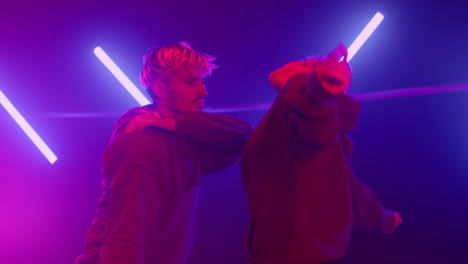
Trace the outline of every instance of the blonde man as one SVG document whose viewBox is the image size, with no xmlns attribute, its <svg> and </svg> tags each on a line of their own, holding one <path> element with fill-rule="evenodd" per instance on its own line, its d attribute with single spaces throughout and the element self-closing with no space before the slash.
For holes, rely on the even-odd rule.
<svg viewBox="0 0 468 264">
<path fill-rule="evenodd" d="M 87 234 L 84 253 L 76 260 L 76 264 L 184 264 L 189 255 L 194 237 L 194 226 L 200 181 L 202 177 L 230 166 L 237 160 L 252 130 L 251 126 L 244 121 L 230 116 L 209 114 L 202 111 L 207 92 L 204 85 L 204 79 L 216 68 L 213 57 L 195 51 L 186 42 L 149 51 L 145 56 L 140 80 L 153 99 L 153 104 L 132 109 L 122 116 L 115 124 L 110 143 L 103 155 L 102 183 L 103 191 L 98 207 L 97 214 Z"/>
</svg>

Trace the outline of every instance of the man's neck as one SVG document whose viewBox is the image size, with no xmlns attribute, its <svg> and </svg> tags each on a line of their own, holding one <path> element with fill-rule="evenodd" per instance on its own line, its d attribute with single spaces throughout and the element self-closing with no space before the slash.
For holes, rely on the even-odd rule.
<svg viewBox="0 0 468 264">
<path fill-rule="evenodd" d="M 162 115 L 165 116 L 173 116 L 174 114 L 170 109 L 166 103 L 162 102 L 154 102 L 153 106 L 152 106 L 151 110 L 157 112 Z"/>
</svg>

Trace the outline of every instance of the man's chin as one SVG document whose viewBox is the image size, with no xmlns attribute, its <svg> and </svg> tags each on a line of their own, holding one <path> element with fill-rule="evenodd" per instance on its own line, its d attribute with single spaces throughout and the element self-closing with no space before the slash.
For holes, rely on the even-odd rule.
<svg viewBox="0 0 468 264">
<path fill-rule="evenodd" d="M 176 111 L 176 114 L 185 114 L 197 112 L 203 112 L 203 107 L 196 107 L 198 108 L 189 109 L 185 109 L 180 111 Z"/>
<path fill-rule="evenodd" d="M 198 112 L 203 111 L 204 105 L 197 105 L 193 107 L 193 112 Z"/>
</svg>

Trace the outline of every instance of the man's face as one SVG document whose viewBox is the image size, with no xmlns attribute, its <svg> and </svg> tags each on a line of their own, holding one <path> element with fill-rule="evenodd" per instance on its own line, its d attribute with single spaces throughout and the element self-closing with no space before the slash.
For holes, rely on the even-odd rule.
<svg viewBox="0 0 468 264">
<path fill-rule="evenodd" d="M 193 71 L 189 71 L 187 72 L 183 72 L 172 75 L 168 78 L 166 93 L 167 95 L 167 103 L 170 110 L 175 113 L 184 113 L 201 111 L 204 104 L 207 93 L 204 83 L 206 77 L 204 73 Z"/>
</svg>

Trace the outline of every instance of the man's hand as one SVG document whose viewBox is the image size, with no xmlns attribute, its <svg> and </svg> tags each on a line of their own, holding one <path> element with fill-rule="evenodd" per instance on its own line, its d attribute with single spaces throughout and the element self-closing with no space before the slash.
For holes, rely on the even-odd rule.
<svg viewBox="0 0 468 264">
<path fill-rule="evenodd" d="M 172 131 L 176 131 L 176 123 L 175 119 L 171 116 L 165 115 L 161 115 L 163 114 L 157 112 L 146 110 L 140 110 L 140 113 L 131 120 L 124 129 L 124 133 L 129 133 L 142 131 L 145 128 L 151 126 L 157 127 L 165 130 Z"/>
<path fill-rule="evenodd" d="M 341 43 L 340 43 L 337 48 L 330 53 L 327 58 L 328 58 L 328 60 L 336 62 L 346 62 L 347 64 L 347 59 L 348 53 L 346 47 Z"/>
<path fill-rule="evenodd" d="M 387 210 L 384 212 L 383 219 L 383 226 L 382 231 L 387 234 L 391 234 L 395 232 L 396 228 L 402 223 L 402 219 L 398 212 L 390 211 L 391 210 Z"/>
<path fill-rule="evenodd" d="M 346 47 L 342 44 L 341 44 L 327 56 L 329 57 L 322 58 L 320 63 L 317 64 L 315 68 L 315 74 L 317 78 L 321 84 L 329 93 L 334 94 L 339 94 L 344 92 L 348 89 L 351 82 L 351 70 L 347 61 L 347 52 Z"/>
</svg>

